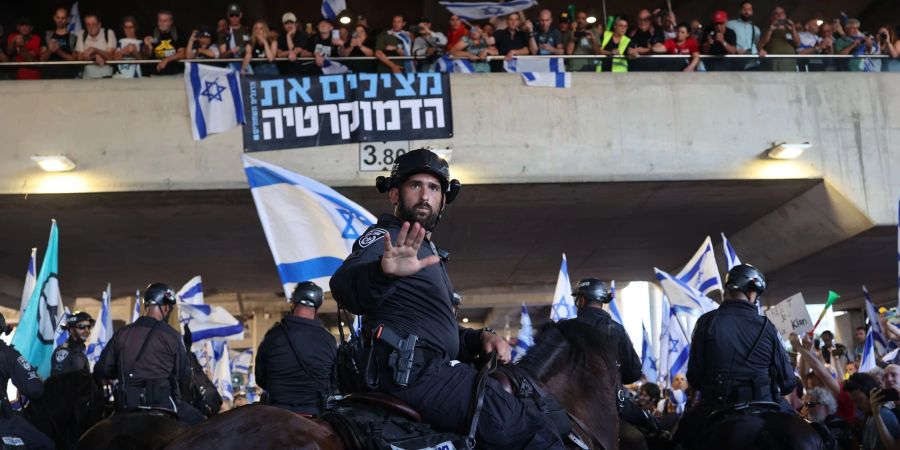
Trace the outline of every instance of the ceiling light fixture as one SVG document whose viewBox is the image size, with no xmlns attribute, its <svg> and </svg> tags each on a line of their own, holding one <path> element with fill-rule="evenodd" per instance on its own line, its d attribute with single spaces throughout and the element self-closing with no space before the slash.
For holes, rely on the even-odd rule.
<svg viewBox="0 0 900 450">
<path fill-rule="evenodd" d="M 74 170 L 76 168 L 76 164 L 66 156 L 62 155 L 56 155 L 52 156 L 32 156 L 31 160 L 37 163 L 44 171 L 51 172 L 62 172 Z"/>
<path fill-rule="evenodd" d="M 796 140 L 786 140 L 780 143 L 776 142 L 772 146 L 767 152 L 768 157 L 772 159 L 787 160 L 794 159 L 800 156 L 803 152 L 811 147 L 811 141 L 807 139 L 798 139 Z"/>
</svg>

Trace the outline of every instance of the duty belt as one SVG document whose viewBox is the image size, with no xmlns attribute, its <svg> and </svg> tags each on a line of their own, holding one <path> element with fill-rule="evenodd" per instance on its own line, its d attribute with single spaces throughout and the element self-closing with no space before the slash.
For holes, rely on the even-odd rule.
<svg viewBox="0 0 900 450">
<path fill-rule="evenodd" d="M 391 349 L 388 359 L 388 364 L 394 371 L 394 382 L 399 386 L 404 388 L 408 386 L 412 369 L 415 363 L 424 364 L 443 352 L 431 345 L 414 334 L 409 334 L 405 337 L 401 337 L 400 333 L 380 323 L 372 332 L 372 343 L 379 342 Z"/>
</svg>

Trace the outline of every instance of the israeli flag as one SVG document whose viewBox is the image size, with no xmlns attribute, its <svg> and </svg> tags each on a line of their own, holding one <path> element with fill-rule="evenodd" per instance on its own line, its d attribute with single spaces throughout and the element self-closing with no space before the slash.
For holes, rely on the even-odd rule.
<svg viewBox="0 0 900 450">
<path fill-rule="evenodd" d="M 571 295 L 572 288 L 567 270 L 567 261 L 564 252 L 562 255 L 562 261 L 552 302 L 550 319 L 555 322 L 560 320 L 569 319 L 577 318 L 577 308 Z"/>
<path fill-rule="evenodd" d="M 669 311 L 667 345 L 668 381 L 670 386 L 676 374 L 682 374 L 686 372 L 690 351 L 690 341 L 684 329 L 677 316 L 674 308 L 670 308 Z"/>
<path fill-rule="evenodd" d="M 565 72 L 565 66 L 562 58 L 526 56 L 518 56 L 508 61 L 504 60 L 504 68 L 506 72 L 519 73 L 524 73 L 528 72 L 537 73 L 561 73 Z"/>
<path fill-rule="evenodd" d="M 660 323 L 659 334 L 655 336 L 656 340 L 656 348 L 658 357 L 657 362 L 657 366 L 660 373 L 660 378 L 664 379 L 662 370 L 668 370 L 668 346 L 663 344 L 668 342 L 668 331 L 670 315 L 669 312 L 671 308 L 668 299 L 665 294 L 663 294 L 660 312 Z"/>
<path fill-rule="evenodd" d="M 192 126 L 193 138 L 197 140 L 202 140 L 210 134 L 225 132 L 244 123 L 240 84 L 237 71 L 232 68 L 222 68 L 195 63 L 191 63 L 186 66 L 184 76 Z"/>
<path fill-rule="evenodd" d="M 249 375 L 252 361 L 253 353 L 253 349 L 247 349 L 242 352 L 235 358 L 232 363 L 232 373 L 241 373 Z M 249 377 L 245 377 L 245 381 L 249 379 Z"/>
<path fill-rule="evenodd" d="M 201 343 L 192 343 L 191 348 L 198 361 L 198 364 L 202 367 L 205 374 L 211 379 L 213 378 L 215 367 L 215 354 L 212 341 L 210 340 L 206 340 Z"/>
<path fill-rule="evenodd" d="M 609 302 L 609 308 L 612 319 L 621 325 L 625 325 L 624 324 L 620 311 L 618 303 L 618 299 L 615 294 L 615 280 L 612 280 L 610 284 L 610 293 L 612 297 L 612 301 Z"/>
<path fill-rule="evenodd" d="M 243 155 L 245 170 L 261 223 L 275 261 L 287 299 L 298 282 L 311 281 L 328 291 L 330 278 L 351 251 L 354 243 L 366 229 L 376 221 L 375 217 L 359 205 L 319 182 L 268 163 Z"/>
<path fill-rule="evenodd" d="M 528 72 L 521 73 L 526 86 L 535 87 L 571 88 L 571 73 L 550 73 Z"/>
<path fill-rule="evenodd" d="M 243 324 L 222 307 L 202 304 L 198 305 L 179 303 L 179 310 L 182 324 L 190 327 L 193 342 L 198 343 L 210 339 L 221 339 L 238 340 L 243 339 L 244 331 Z"/>
<path fill-rule="evenodd" d="M 333 61 L 326 57 L 323 64 L 321 68 L 322 73 L 326 75 L 341 74 L 347 73 L 351 72 L 348 67 L 336 61 Z"/>
<path fill-rule="evenodd" d="M 862 286 L 865 302 L 865 306 L 875 349 L 877 354 L 883 354 L 896 346 L 893 342 L 887 338 L 886 334 L 882 328 L 877 311 L 872 301 L 866 286 Z"/>
<path fill-rule="evenodd" d="M 742 264 L 734 249 L 723 233 L 721 233 L 722 240 L 723 244 L 723 248 L 726 259 L 726 266 L 729 271 L 734 267 L 738 265 Z"/>
<path fill-rule="evenodd" d="M 334 20 L 340 13 L 346 9 L 346 0 L 323 0 L 321 9 L 321 13 L 323 17 L 329 20 Z"/>
<path fill-rule="evenodd" d="M 109 282 L 106 289 L 102 295 L 101 306 L 99 315 L 88 339 L 86 354 L 92 370 L 94 366 L 99 359 L 102 351 L 111 339 L 113 335 L 113 327 L 111 310 L 110 306 L 111 296 L 111 285 Z"/>
<path fill-rule="evenodd" d="M 898 235 L 897 244 L 898 245 L 897 250 L 898 274 L 897 283 L 898 281 L 898 301 L 897 310 L 900 311 L 900 202 L 898 202 L 898 230 L 897 237 Z"/>
<path fill-rule="evenodd" d="M 520 328 L 517 337 L 517 341 L 515 346 L 512 350 L 512 357 L 514 362 L 522 358 L 527 352 L 530 347 L 534 345 L 533 331 L 532 324 L 526 305 L 523 302 L 520 323 Z"/>
<path fill-rule="evenodd" d="M 141 294 L 139 290 L 136 290 L 134 305 L 131 319 L 131 323 L 134 323 L 141 315 L 141 305 L 142 301 L 141 298 Z"/>
<path fill-rule="evenodd" d="M 26 274 L 20 306 L 20 312 L 25 310 L 34 291 L 36 282 L 36 248 L 31 248 L 31 254 Z"/>
<path fill-rule="evenodd" d="M 39 375 L 45 380 L 50 374 L 50 359 L 55 346 L 56 332 L 64 313 L 64 307 L 61 297 L 58 276 L 58 226 L 53 219 L 47 248 L 41 268 L 36 279 L 35 288 L 26 308 L 22 313 L 17 330 L 11 342 L 30 365 L 36 367 Z"/>
<path fill-rule="evenodd" d="M 867 372 L 877 367 L 877 360 L 875 347 L 874 332 L 873 334 L 874 327 L 870 327 L 866 335 L 862 359 L 860 363 L 858 371 L 861 372 Z"/>
<path fill-rule="evenodd" d="M 234 401 L 234 390 L 232 381 L 229 350 L 226 342 L 222 342 L 213 344 L 215 351 L 215 366 L 214 375 L 212 380 L 222 398 L 230 401 Z"/>
<path fill-rule="evenodd" d="M 648 382 L 656 383 L 658 379 L 657 352 L 655 342 L 650 339 L 646 327 L 642 321 L 642 357 L 642 372 L 646 377 Z"/>
<path fill-rule="evenodd" d="M 453 14 L 457 15 L 461 18 L 467 20 L 478 20 L 501 16 L 527 9 L 537 4 L 537 0 L 512 0 L 504 2 L 460 2 L 442 1 L 438 2 L 445 7 Z"/>
<path fill-rule="evenodd" d="M 412 39 L 409 34 L 405 31 L 394 32 L 393 30 L 388 30 L 388 34 L 389 34 L 397 38 L 403 51 L 403 55 L 412 55 Z M 404 66 L 404 71 L 407 73 L 413 73 L 415 68 L 412 62 L 408 60 L 404 60 L 403 64 Z"/>
<path fill-rule="evenodd" d="M 178 301 L 189 304 L 197 305 L 200 304 L 204 304 L 204 299 L 202 285 L 202 280 L 200 275 L 197 275 L 187 282 L 176 295 Z"/>
<path fill-rule="evenodd" d="M 716 290 L 722 291 L 721 280 L 718 267 L 715 260 L 711 239 L 708 235 L 702 245 L 683 269 L 675 276 L 689 286 L 695 289 L 705 296 Z"/>
<path fill-rule="evenodd" d="M 434 70 L 436 72 L 459 73 L 473 73 L 476 71 L 469 60 L 453 58 L 447 55 L 445 55 L 435 61 Z"/>
<path fill-rule="evenodd" d="M 68 328 L 61 326 L 57 329 L 54 341 L 55 341 L 55 347 L 59 347 L 67 341 L 68 337 Z M 65 322 L 71 314 L 71 312 L 68 307 L 64 307 L 64 314 L 61 323 Z"/>
<path fill-rule="evenodd" d="M 655 267 L 654 270 L 658 280 L 667 298 L 672 306 L 678 305 L 688 308 L 698 309 L 704 313 L 715 309 L 719 306 L 708 297 L 704 295 L 684 281 L 665 272 Z"/>
<path fill-rule="evenodd" d="M 80 15 L 78 1 L 75 1 L 69 11 L 68 26 L 68 31 L 71 33 L 79 33 L 82 29 L 82 23 Z"/>
</svg>

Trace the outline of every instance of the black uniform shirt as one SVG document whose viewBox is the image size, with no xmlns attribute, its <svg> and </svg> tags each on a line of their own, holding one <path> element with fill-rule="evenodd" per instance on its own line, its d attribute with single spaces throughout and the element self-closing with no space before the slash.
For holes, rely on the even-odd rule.
<svg viewBox="0 0 900 450">
<path fill-rule="evenodd" d="M 61 375 L 60 374 L 82 370 L 89 371 L 90 369 L 89 363 L 85 353 L 85 346 L 83 342 L 77 342 L 70 338 L 54 350 L 51 359 L 51 376 Z"/>
<path fill-rule="evenodd" d="M 258 349 L 255 368 L 256 383 L 268 392 L 272 404 L 297 412 L 317 415 L 319 410 L 320 393 L 326 392 L 331 384 L 332 369 L 336 355 L 336 340 L 323 326 L 319 320 L 288 316 L 281 323 L 274 326 L 268 331 Z M 295 357 L 291 344 L 297 353 Z M 290 335 L 290 343 L 286 339 Z M 298 362 L 298 355 L 302 363 Z"/>
<path fill-rule="evenodd" d="M 773 324 L 758 313 L 756 306 L 744 300 L 725 300 L 718 309 L 703 314 L 696 323 L 692 338 L 687 376 L 690 385 L 701 390 L 712 389 L 720 375 L 727 379 L 769 378 L 771 384 L 777 385 L 782 394 L 787 394 L 796 387 L 796 380 L 792 367 Z M 756 400 L 778 400 L 762 398 Z M 712 397 L 707 393 L 704 398 Z"/>
<path fill-rule="evenodd" d="M 605 311 L 599 308 L 591 307 L 585 307 L 580 309 L 576 320 L 586 323 L 602 330 L 609 328 L 611 333 L 617 337 L 618 361 L 621 377 L 622 384 L 629 384 L 638 380 L 642 373 L 642 363 L 635 351 L 631 341 L 626 331 L 622 325 L 612 320 L 611 316 Z"/>
<path fill-rule="evenodd" d="M 94 369 L 94 377 L 100 380 L 121 379 L 120 371 L 127 374 L 132 372 L 134 381 L 171 381 L 174 377 L 183 387 L 190 384 L 190 373 L 184 345 L 181 335 L 166 323 L 147 316 L 142 316 L 133 323 L 117 331 L 102 352 L 99 360 Z M 149 340 L 139 362 L 135 361 L 142 346 L 149 336 Z M 170 384 L 174 394 L 178 395 L 174 387 Z"/>
<path fill-rule="evenodd" d="M 37 399 L 43 395 L 43 384 L 36 371 L 36 367 L 31 366 L 27 360 L 14 348 L 1 341 L 0 342 L 0 385 L 6 386 L 10 379 L 19 391 L 28 398 Z M 2 396 L 4 402 L 9 402 L 3 389 Z"/>
<path fill-rule="evenodd" d="M 381 268 L 381 260 L 384 250 L 383 240 L 388 232 L 393 244 L 404 222 L 392 215 L 385 214 L 355 242 L 351 254 L 331 278 L 330 285 L 333 296 L 340 305 L 353 313 L 366 315 L 366 324 L 373 328 L 382 323 L 404 336 L 408 334 L 414 334 L 434 347 L 444 352 L 448 359 L 458 359 L 461 343 L 468 349 L 477 349 L 480 344 L 480 331 L 458 327 L 451 303 L 453 289 L 443 262 L 429 266 L 410 276 L 397 278 L 384 274 Z M 418 259 L 437 254 L 430 240 L 426 238 L 419 249 Z"/>
</svg>

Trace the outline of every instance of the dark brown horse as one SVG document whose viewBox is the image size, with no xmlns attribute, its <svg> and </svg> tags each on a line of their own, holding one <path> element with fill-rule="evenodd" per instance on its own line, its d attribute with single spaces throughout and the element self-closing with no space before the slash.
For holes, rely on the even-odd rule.
<svg viewBox="0 0 900 450">
<path fill-rule="evenodd" d="M 541 333 L 536 344 L 518 364 L 530 377 L 543 385 L 545 389 L 557 397 L 562 404 L 582 425 L 573 425 L 573 430 L 594 448 L 617 449 L 617 414 L 614 398 L 619 375 L 615 360 L 615 347 L 606 334 L 580 322 L 564 321 L 546 326 Z M 305 449 L 340 449 L 347 448 L 328 424 L 304 418 L 276 408 L 259 405 L 237 408 L 186 431 L 166 446 L 165 450 L 181 450 L 203 448 L 222 450 L 254 448 Z"/>
<path fill-rule="evenodd" d="M 686 443 L 685 448 L 705 449 L 710 448 L 725 448 L 735 450 L 826 450 L 825 444 L 815 430 L 799 416 L 781 412 L 764 410 L 754 413 L 725 415 L 712 421 L 697 436 L 693 436 L 690 443 Z"/>
<path fill-rule="evenodd" d="M 59 450 L 75 448 L 80 437 L 85 431 L 108 415 L 108 402 L 102 389 L 93 379 L 92 375 L 86 371 L 75 371 L 49 377 L 44 384 L 44 395 L 39 399 L 31 400 L 23 412 L 23 417 L 53 440 Z"/>
</svg>

